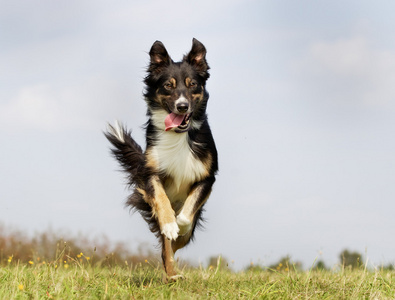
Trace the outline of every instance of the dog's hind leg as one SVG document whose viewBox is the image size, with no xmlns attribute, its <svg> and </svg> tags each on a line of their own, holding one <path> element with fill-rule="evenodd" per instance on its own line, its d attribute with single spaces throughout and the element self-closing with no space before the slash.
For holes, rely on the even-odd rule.
<svg viewBox="0 0 395 300">
<path fill-rule="evenodd" d="M 169 282 L 184 278 L 184 276 L 179 274 L 177 270 L 176 269 L 174 258 L 173 242 L 165 237 L 166 236 L 162 235 L 162 257 L 164 269 L 166 273 L 166 277 L 164 279 L 165 282 Z"/>
<path fill-rule="evenodd" d="M 193 229 L 183 236 L 179 236 L 176 241 L 171 241 L 165 238 L 164 247 L 162 253 L 163 264 L 165 268 L 166 274 L 167 276 L 165 280 L 167 282 L 172 281 L 176 281 L 180 279 L 185 279 L 185 276 L 180 273 L 177 267 L 174 259 L 174 255 L 176 251 L 182 248 L 187 244 L 188 244 L 191 239 Z"/>
<path fill-rule="evenodd" d="M 174 259 L 174 255 L 176 251 L 182 248 L 187 244 L 188 244 L 191 238 L 193 229 L 183 236 L 179 236 L 176 241 L 171 241 L 162 235 L 162 256 L 163 264 L 166 274 L 165 282 L 175 281 L 179 279 L 184 279 L 185 277 L 183 275 L 179 274 L 179 270 L 177 269 L 176 264 Z"/>
</svg>

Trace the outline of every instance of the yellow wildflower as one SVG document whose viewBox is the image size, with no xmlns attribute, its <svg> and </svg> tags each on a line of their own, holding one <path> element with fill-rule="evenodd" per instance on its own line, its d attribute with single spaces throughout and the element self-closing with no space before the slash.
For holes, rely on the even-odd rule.
<svg viewBox="0 0 395 300">
<path fill-rule="evenodd" d="M 66 269 L 70 266 L 67 264 L 65 264 L 64 267 Z"/>
<path fill-rule="evenodd" d="M 31 265 L 33 265 L 35 263 L 32 261 L 27 262 Z"/>
<path fill-rule="evenodd" d="M 18 287 L 19 290 L 23 290 L 24 288 L 25 287 L 21 284 L 19 284 Z"/>
<path fill-rule="evenodd" d="M 14 256 L 9 256 L 8 259 L 9 264 L 12 260 L 14 258 L 12 257 Z"/>
<path fill-rule="evenodd" d="M 86 258 L 85 256 L 86 260 L 91 260 L 89 259 L 91 258 L 86 256 Z"/>
</svg>

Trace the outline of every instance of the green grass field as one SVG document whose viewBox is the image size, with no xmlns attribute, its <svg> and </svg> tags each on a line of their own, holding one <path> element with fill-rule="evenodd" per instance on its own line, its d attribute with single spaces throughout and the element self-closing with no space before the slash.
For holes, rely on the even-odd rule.
<svg viewBox="0 0 395 300">
<path fill-rule="evenodd" d="M 153 267 L 148 263 L 135 266 L 90 266 L 87 262 L 81 263 L 77 260 L 70 263 L 28 263 L 22 264 L 14 262 L 0 269 L 0 299 L 395 299 L 395 271 L 370 271 L 362 269 L 355 270 L 347 269 L 336 271 L 298 271 L 292 270 L 287 272 L 259 271 L 248 271 L 236 273 L 213 268 L 187 269 L 183 271 L 186 279 L 167 284 L 162 283 L 162 271 L 160 267 Z"/>
<path fill-rule="evenodd" d="M 395 299 L 395 273 L 393 265 L 384 266 L 378 270 L 367 268 L 360 254 L 346 251 L 341 252 L 339 265 L 331 270 L 323 269 L 326 265 L 321 261 L 322 270 L 303 270 L 300 263 L 291 261 L 289 257 L 284 257 L 269 269 L 259 265 L 252 264 L 240 272 L 231 272 L 227 267 L 226 259 L 210 258 L 209 267 L 182 268 L 186 279 L 164 285 L 162 267 L 159 262 L 159 257 L 148 249 L 142 248 L 136 253 L 131 253 L 124 245 L 111 243 L 106 239 L 95 241 L 84 238 L 59 238 L 60 233 L 50 231 L 37 234 L 32 238 L 19 231 L 8 231 L 0 226 L 0 300 L 5 299 Z M 316 260 L 312 265 L 317 269 L 321 262 Z"/>
</svg>

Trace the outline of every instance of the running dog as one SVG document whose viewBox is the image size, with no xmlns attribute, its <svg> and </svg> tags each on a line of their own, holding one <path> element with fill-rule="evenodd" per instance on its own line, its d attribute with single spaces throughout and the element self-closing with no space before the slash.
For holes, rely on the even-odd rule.
<svg viewBox="0 0 395 300">
<path fill-rule="evenodd" d="M 105 135 L 113 146 L 112 153 L 127 174 L 129 185 L 135 189 L 125 203 L 132 209 L 139 212 L 148 224 L 150 229 L 159 238 L 162 248 L 162 258 L 167 280 L 174 281 L 183 276 L 177 273 L 174 263 L 174 253 L 185 246 L 193 239 L 195 228 L 201 224 L 203 207 L 210 195 L 218 168 L 217 151 L 207 118 L 206 111 L 209 95 L 206 89 L 206 82 L 209 77 L 205 46 L 194 38 L 192 48 L 180 62 L 174 62 L 170 57 L 165 47 L 160 41 L 156 41 L 149 50 L 150 61 L 144 82 L 146 86 L 144 96 L 147 104 L 146 143 L 146 152 L 135 142 L 130 133 L 124 126 L 118 123 L 114 126 L 109 125 L 108 130 Z"/>
</svg>

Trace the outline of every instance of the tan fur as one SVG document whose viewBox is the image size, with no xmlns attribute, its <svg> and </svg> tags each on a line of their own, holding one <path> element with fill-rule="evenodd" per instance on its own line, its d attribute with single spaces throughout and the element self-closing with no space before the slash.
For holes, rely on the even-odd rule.
<svg viewBox="0 0 395 300">
<path fill-rule="evenodd" d="M 159 167 L 157 160 L 154 157 L 152 153 L 152 149 L 147 149 L 145 153 L 146 159 L 146 165 L 156 171 L 158 171 Z"/>
<path fill-rule="evenodd" d="M 177 84 L 176 79 L 175 78 L 171 78 L 170 80 L 170 84 L 171 83 L 173 88 L 176 88 Z"/>
<path fill-rule="evenodd" d="M 175 220 L 175 214 L 172 208 L 169 200 L 158 175 L 151 178 L 151 183 L 154 189 L 154 195 L 153 199 L 146 199 L 147 197 L 144 198 L 151 206 L 153 210 L 153 215 L 158 219 L 159 225 L 162 230 L 164 224 L 174 222 Z M 158 170 L 158 165 L 157 160 L 153 158 L 151 149 L 147 149 L 146 154 L 147 162 L 147 166 L 151 168 L 156 171 Z"/>
<path fill-rule="evenodd" d="M 175 213 L 171 206 L 170 202 L 167 196 L 162 184 L 157 176 L 155 176 L 151 179 L 152 181 L 152 185 L 154 189 L 154 195 L 153 199 L 150 199 L 150 203 L 153 210 L 154 214 L 158 220 L 161 230 L 165 224 L 175 222 Z"/>
<path fill-rule="evenodd" d="M 155 101 L 159 103 L 160 104 L 166 102 L 166 100 L 167 100 L 171 97 L 167 95 L 158 95 L 155 97 Z"/>
<path fill-rule="evenodd" d="M 209 176 L 210 169 L 212 164 L 212 159 L 213 161 L 212 155 L 209 153 L 207 156 L 207 160 L 206 158 L 203 162 L 205 166 L 207 171 L 207 175 L 205 177 Z"/>
<path fill-rule="evenodd" d="M 164 264 L 164 268 L 168 279 L 172 279 L 170 278 L 178 273 L 175 269 L 174 262 L 174 253 L 171 241 L 165 238 L 164 239 L 164 246 L 162 249 L 162 257 Z"/>
</svg>

